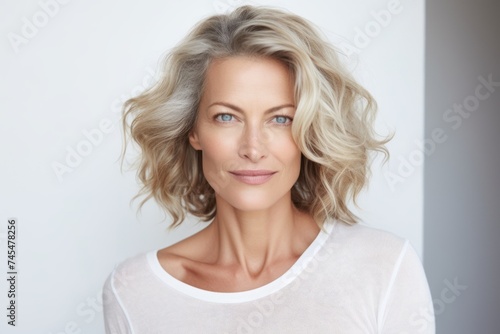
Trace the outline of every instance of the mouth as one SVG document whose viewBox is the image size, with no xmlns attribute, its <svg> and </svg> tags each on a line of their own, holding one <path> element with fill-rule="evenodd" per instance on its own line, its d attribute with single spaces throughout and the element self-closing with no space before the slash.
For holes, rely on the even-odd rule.
<svg viewBox="0 0 500 334">
<path fill-rule="evenodd" d="M 236 179 L 244 183 L 253 185 L 257 185 L 262 184 L 268 181 L 277 171 L 265 170 L 237 170 L 235 171 L 229 171 L 229 173 L 233 175 Z"/>
</svg>

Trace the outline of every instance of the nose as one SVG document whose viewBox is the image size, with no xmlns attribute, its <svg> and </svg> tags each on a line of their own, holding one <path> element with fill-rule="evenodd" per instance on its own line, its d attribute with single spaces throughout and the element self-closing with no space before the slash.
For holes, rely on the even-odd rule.
<svg viewBox="0 0 500 334">
<path fill-rule="evenodd" d="M 267 145 L 269 141 L 269 134 L 267 134 L 261 126 L 255 125 L 246 125 L 239 144 L 239 151 L 238 153 L 241 158 L 247 159 L 253 162 L 257 162 L 262 159 L 266 157 L 268 153 Z"/>
</svg>

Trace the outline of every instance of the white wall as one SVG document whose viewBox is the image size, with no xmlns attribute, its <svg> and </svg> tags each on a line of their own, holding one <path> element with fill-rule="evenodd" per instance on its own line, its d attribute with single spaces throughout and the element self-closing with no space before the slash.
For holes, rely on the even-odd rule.
<svg viewBox="0 0 500 334">
<path fill-rule="evenodd" d="M 2 161 L 0 168 L 0 235 L 1 263 L 5 262 L 7 218 L 18 218 L 18 327 L 16 333 L 102 333 L 102 313 L 99 299 L 101 286 L 114 265 L 125 258 L 147 250 L 163 247 L 200 228 L 193 223 L 168 234 L 163 215 L 154 203 L 147 204 L 141 215 L 136 216 L 137 205 L 129 206 L 129 202 L 138 189 L 133 171 L 121 174 L 118 159 L 121 150 L 120 103 L 147 85 L 162 55 L 182 37 L 195 22 L 208 15 L 246 2 L 241 0 L 191 1 L 70 1 L 43 0 L 39 1 L 5 2 L 0 3 L 1 62 L 0 101 L 0 154 Z M 372 0 L 303 2 L 303 1 L 265 1 L 265 3 L 289 9 L 315 22 L 333 42 L 352 55 L 349 65 L 378 101 L 380 107 L 378 127 L 382 133 L 395 129 L 397 134 L 389 146 L 393 158 L 385 168 L 376 163 L 371 188 L 362 195 L 360 203 L 364 211 L 358 211 L 366 224 L 388 230 L 411 240 L 418 252 L 422 255 L 422 153 L 418 145 L 423 133 L 423 59 L 424 5 L 420 1 Z M 2 312 L 0 331 L 12 333 Z M 0 295 L 5 296 L 7 289 L 6 280 L 0 280 Z M 71 157 L 73 151 L 84 153 L 82 158 Z M 55 173 L 54 164 L 67 171 Z M 392 15 L 380 17 L 381 10 Z M 363 37 L 363 30 L 372 36 Z"/>
<path fill-rule="evenodd" d="M 498 18 L 500 11 L 500 2 L 487 0 L 469 2 L 465 1 L 441 0 L 428 2 L 426 13 L 426 92 L 425 135 L 427 139 L 434 129 L 443 129 L 447 139 L 444 143 L 437 145 L 435 152 L 427 158 L 425 170 L 425 254 L 425 265 L 434 302 L 437 332 L 443 334 L 466 333 L 500 333 L 500 325 L 498 318 L 500 311 L 500 269 L 498 257 L 500 253 L 500 176 L 500 130 L 500 22 Z"/>
</svg>

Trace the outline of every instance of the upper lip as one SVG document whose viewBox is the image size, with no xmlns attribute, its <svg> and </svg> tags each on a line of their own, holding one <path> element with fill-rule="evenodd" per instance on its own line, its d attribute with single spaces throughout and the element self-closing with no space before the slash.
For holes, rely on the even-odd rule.
<svg viewBox="0 0 500 334">
<path fill-rule="evenodd" d="M 235 170 L 229 172 L 236 175 L 247 176 L 258 176 L 274 174 L 275 172 L 276 171 L 268 170 Z"/>
</svg>

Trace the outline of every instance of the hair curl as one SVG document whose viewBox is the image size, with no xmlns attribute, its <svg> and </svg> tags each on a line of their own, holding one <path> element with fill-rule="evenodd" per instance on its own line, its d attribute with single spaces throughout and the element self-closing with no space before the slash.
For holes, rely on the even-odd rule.
<svg viewBox="0 0 500 334">
<path fill-rule="evenodd" d="M 123 127 L 126 137 L 130 136 L 139 146 L 142 153 L 138 161 L 138 176 L 144 185 L 137 196 L 146 195 L 139 207 L 152 197 L 173 217 L 172 228 L 181 224 L 187 212 L 207 222 L 215 217 L 216 207 L 214 191 L 203 176 L 200 152 L 195 151 L 189 143 L 188 137 L 195 124 L 206 72 L 211 60 L 240 55 L 271 57 L 286 64 L 295 78 L 294 90 L 297 106 L 291 133 L 302 154 L 300 175 L 292 190 L 292 201 L 297 208 L 310 214 L 320 226 L 327 219 L 333 218 L 352 225 L 358 219 L 348 207 L 349 199 L 356 203 L 356 197 L 365 185 L 369 175 L 370 151 L 379 151 L 389 156 L 384 144 L 390 139 L 377 139 L 372 127 L 377 105 L 368 91 L 363 88 L 341 64 L 336 51 L 319 33 L 310 22 L 296 15 L 280 10 L 267 7 L 242 6 L 226 15 L 215 15 L 202 20 L 167 56 L 163 65 L 163 74 L 159 81 L 140 95 L 130 99 L 124 105 Z"/>
</svg>

